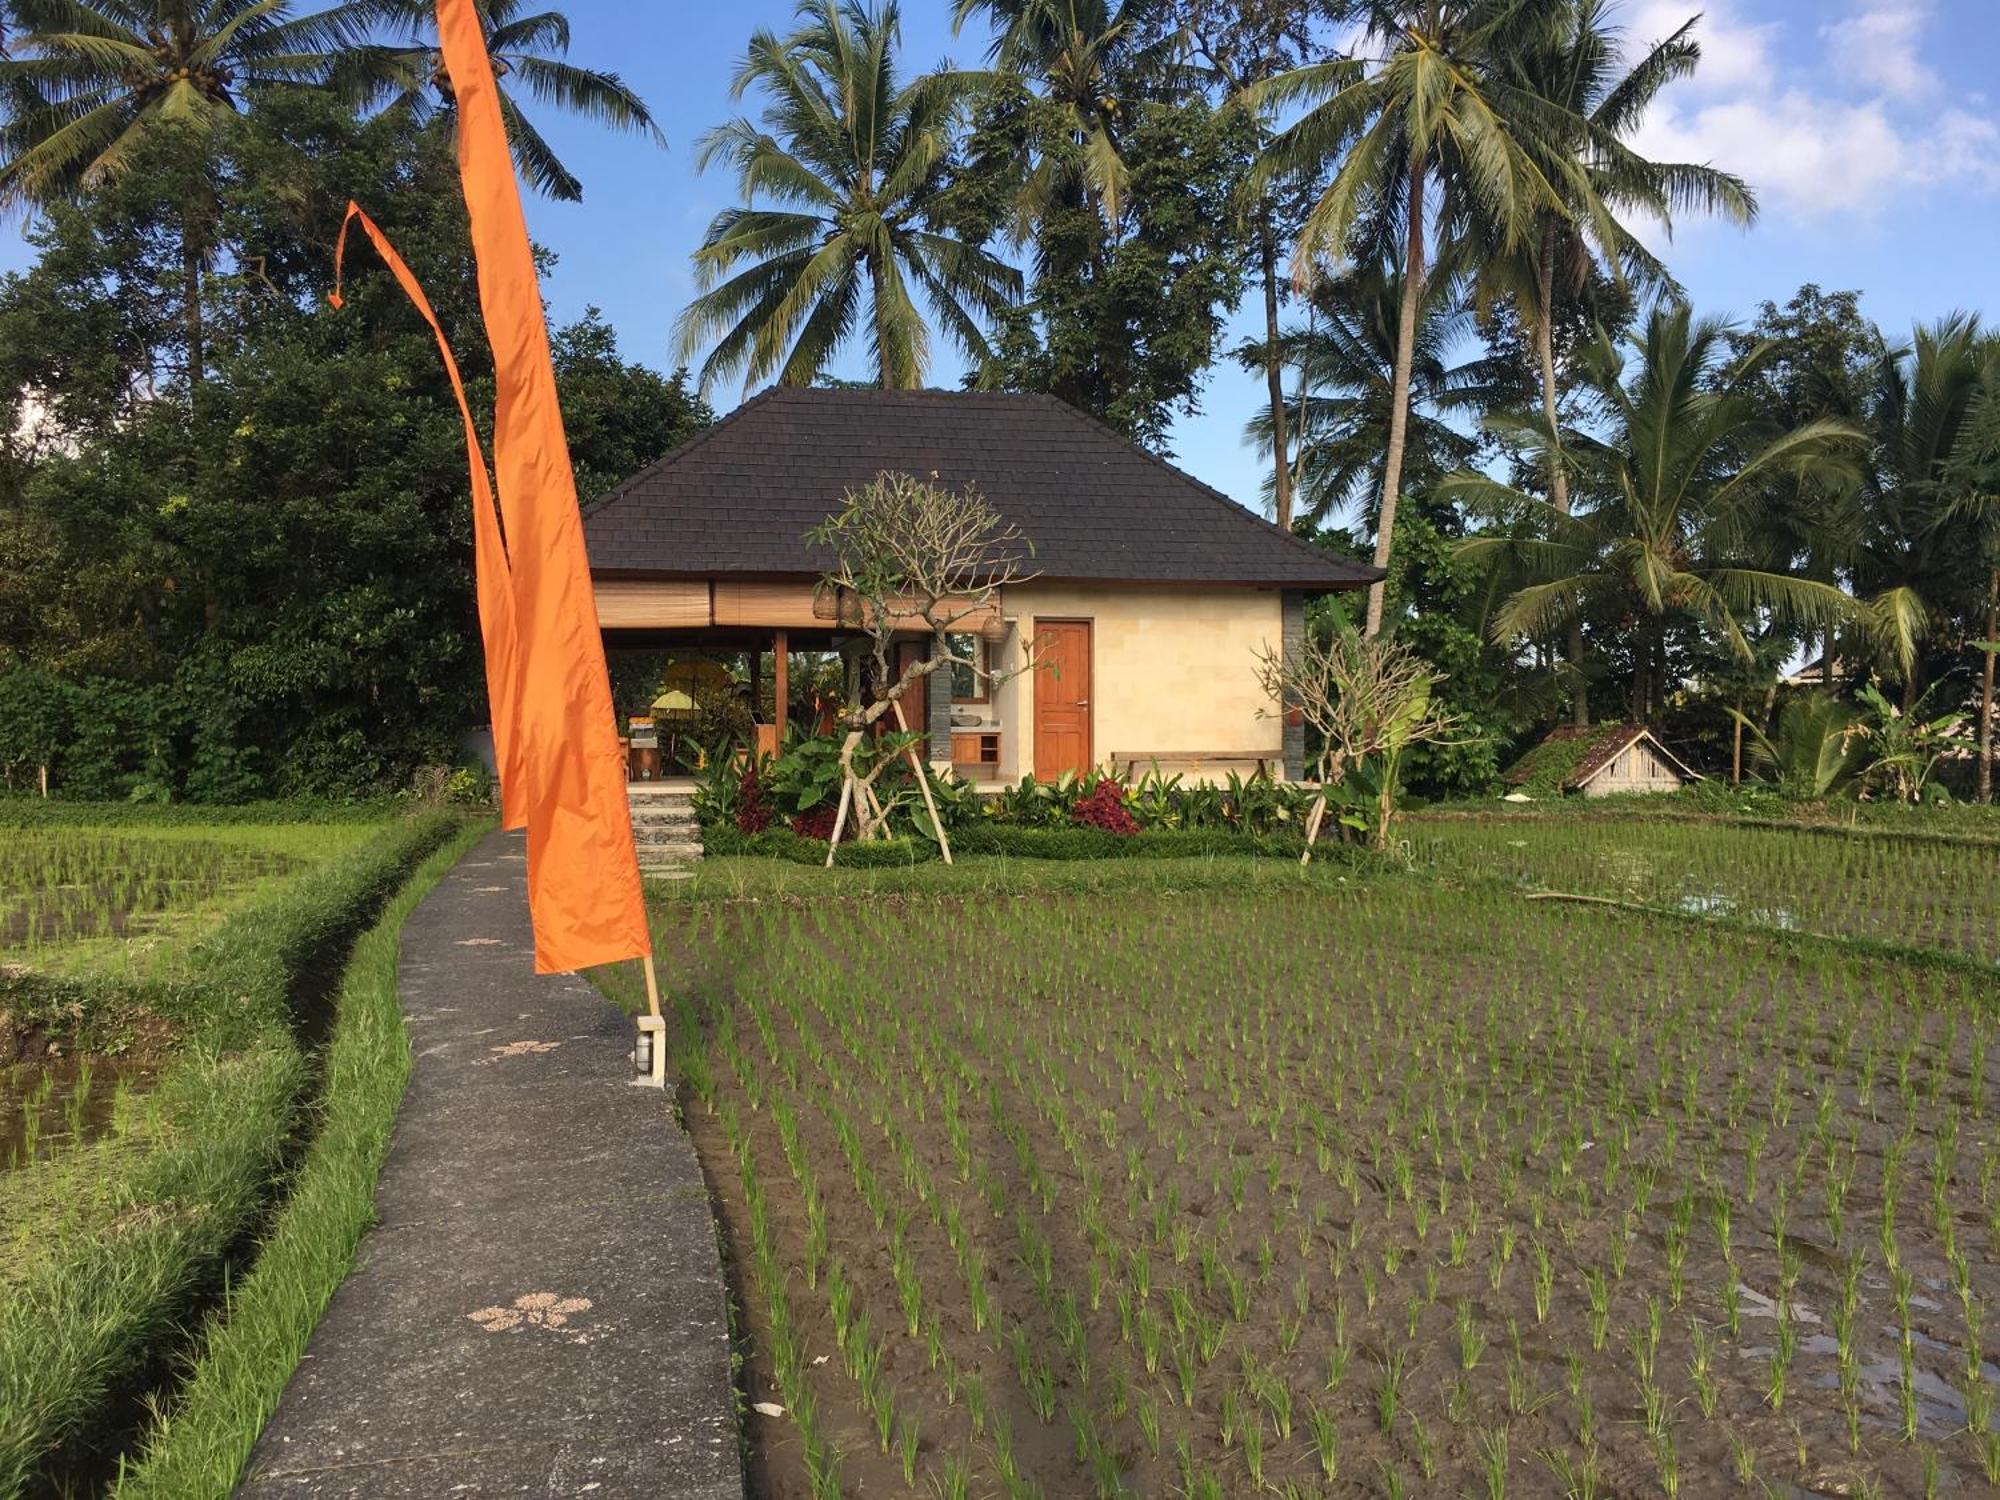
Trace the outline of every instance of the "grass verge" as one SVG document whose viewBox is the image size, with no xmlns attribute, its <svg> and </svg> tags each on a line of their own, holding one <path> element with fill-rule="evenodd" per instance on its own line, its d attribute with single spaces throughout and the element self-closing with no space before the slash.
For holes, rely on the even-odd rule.
<svg viewBox="0 0 2000 1500">
<path fill-rule="evenodd" d="M 258 1249 L 253 1267 L 207 1323 L 199 1356 L 174 1405 L 149 1432 L 142 1456 L 122 1475 L 116 1495 L 178 1500 L 229 1494 L 373 1216 L 373 1191 L 410 1069 L 410 1049 L 398 997 L 399 939 L 407 915 L 485 831 L 484 824 L 463 830 L 422 863 L 373 928 L 358 941 L 342 979 L 326 1051 L 324 1088 L 313 1113 L 315 1129 L 284 1208 Z"/>
<path fill-rule="evenodd" d="M 372 919 L 416 865 L 453 835 L 458 820 L 436 814 L 396 825 L 346 858 L 310 872 L 268 900 L 243 909 L 206 943 L 185 977 L 147 989 L 144 1004 L 174 1022 L 181 1043 L 159 1078 L 160 1123 L 107 1203 L 104 1217 L 39 1258 L 31 1274 L 0 1303 L 0 1496 L 13 1497 L 36 1485 L 62 1493 L 101 1471 L 129 1428 L 138 1399 L 167 1372 L 187 1328 L 271 1203 L 299 1137 L 300 1107 L 312 1080 L 306 1048 L 316 1001 L 328 993 L 355 932 Z"/>
</svg>

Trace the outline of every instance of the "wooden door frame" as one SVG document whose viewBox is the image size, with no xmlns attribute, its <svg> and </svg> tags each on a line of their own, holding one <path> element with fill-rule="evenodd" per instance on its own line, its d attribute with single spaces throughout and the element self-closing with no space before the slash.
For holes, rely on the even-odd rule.
<svg viewBox="0 0 2000 1500">
<path fill-rule="evenodd" d="M 1095 767 L 1095 721 L 1099 695 L 1096 684 L 1095 640 L 1094 617 L 1045 617 L 1037 615 L 1034 622 L 1034 630 L 1038 636 L 1044 626 L 1078 626 L 1085 631 L 1086 642 L 1085 649 L 1090 685 L 1090 696 L 1085 712 L 1086 753 L 1083 758 L 1083 769 L 1078 775 L 1085 774 Z M 1040 710 L 1037 702 L 1035 709 L 1034 743 L 1030 745 L 1030 763 L 1037 780 L 1041 780 L 1037 751 L 1041 730 Z"/>
</svg>

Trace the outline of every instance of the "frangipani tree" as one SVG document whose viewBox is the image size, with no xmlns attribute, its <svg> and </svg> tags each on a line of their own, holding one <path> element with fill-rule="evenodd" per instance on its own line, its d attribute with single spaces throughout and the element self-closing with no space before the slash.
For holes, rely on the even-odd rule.
<svg viewBox="0 0 2000 1500">
<path fill-rule="evenodd" d="M 1300 650 L 1290 657 L 1266 650 L 1259 656 L 1259 682 L 1268 696 L 1298 713 L 1321 740 L 1314 771 L 1319 787 L 1308 816 L 1302 865 L 1310 862 L 1329 805 L 1327 787 L 1340 785 L 1350 773 L 1371 760 L 1379 774 L 1373 819 L 1368 828 L 1372 848 L 1387 849 L 1403 758 L 1417 744 L 1449 742 L 1462 733 L 1462 721 L 1433 696 L 1440 677 L 1422 657 L 1390 636 L 1363 634 L 1338 615 L 1329 634 L 1308 634 Z"/>
<path fill-rule="evenodd" d="M 840 755 L 843 785 L 827 862 L 831 865 L 850 810 L 864 839 L 886 835 L 887 816 L 874 786 L 895 755 L 877 755 L 865 772 L 856 768 L 863 739 L 890 715 L 904 738 L 897 748 L 915 773 L 946 863 L 952 856 L 921 759 L 901 704 L 917 682 L 939 672 L 964 671 L 988 690 L 1025 670 L 1032 662 L 1032 648 L 1019 666 L 994 666 L 990 654 L 959 652 L 952 638 L 970 623 L 996 617 L 1005 588 L 1031 579 L 1032 543 L 969 485 L 960 492 L 909 474 L 884 472 L 868 485 L 848 492 L 841 509 L 807 535 L 808 542 L 831 549 L 835 557 L 817 587 L 843 625 L 860 630 L 867 644 L 875 692 L 866 696 L 859 671 L 849 672 L 847 700 L 839 719 L 845 733 Z M 929 635 L 930 651 L 897 671 L 893 667 L 896 642 L 918 632 Z"/>
</svg>

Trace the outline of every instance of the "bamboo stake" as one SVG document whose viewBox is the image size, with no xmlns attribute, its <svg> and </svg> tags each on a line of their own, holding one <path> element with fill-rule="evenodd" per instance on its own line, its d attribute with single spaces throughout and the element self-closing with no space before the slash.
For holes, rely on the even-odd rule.
<svg viewBox="0 0 2000 1500">
<path fill-rule="evenodd" d="M 1301 858 L 1302 869 L 1310 863 L 1328 804 L 1323 787 L 1317 795 L 1310 811 L 1306 833 L 1306 846 Z"/>
<path fill-rule="evenodd" d="M 844 828 L 849 805 L 854 793 L 855 780 L 850 768 L 843 779 L 840 799 L 835 823 L 829 843 L 829 848 L 824 867 L 830 869 L 834 866 L 834 859 Z"/>
<path fill-rule="evenodd" d="M 953 865 L 953 855 L 934 800 L 926 768 L 921 764 L 912 745 L 906 748 L 912 769 L 917 778 L 925 805 L 938 841 L 944 863 L 948 866 Z M 899 729 L 907 734 L 908 725 L 900 700 L 896 700 L 893 705 Z"/>
<path fill-rule="evenodd" d="M 650 1014 L 655 1018 L 662 1018 L 662 1011 L 654 955 L 649 951 L 642 959 Z"/>
</svg>

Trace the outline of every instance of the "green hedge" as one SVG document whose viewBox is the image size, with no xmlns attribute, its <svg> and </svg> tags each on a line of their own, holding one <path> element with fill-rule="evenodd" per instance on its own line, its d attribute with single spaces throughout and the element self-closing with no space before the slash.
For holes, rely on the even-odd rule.
<svg viewBox="0 0 2000 1500">
<path fill-rule="evenodd" d="M 460 826 L 456 817 L 434 813 L 399 825 L 238 913 L 200 947 L 192 978 L 131 993 L 110 982 L 72 987 L 79 1005 L 143 1005 L 175 1019 L 179 1046 L 157 1082 L 164 1126 L 120 1186 L 109 1229 L 54 1253 L 0 1304 L 0 1498 L 17 1496 L 44 1477 L 45 1467 L 85 1452 L 115 1393 L 172 1352 L 200 1295 L 221 1277 L 230 1250 L 255 1227 L 283 1176 L 287 1146 L 295 1137 L 312 1072 L 296 1028 L 299 1007 L 412 870 Z"/>
<path fill-rule="evenodd" d="M 1304 847 L 1302 835 L 1253 835 L 1221 830 L 1148 830 L 1125 836 L 1087 827 L 1037 828 L 980 822 L 950 833 L 954 855 L 986 855 L 1057 861 L 1239 857 L 1298 858 Z M 713 856 L 748 855 L 787 859 L 804 864 L 824 864 L 827 841 L 804 838 L 780 828 L 749 837 L 730 828 L 704 831 L 704 850 Z M 926 840 L 896 839 L 884 842 L 842 845 L 835 865 L 850 868 L 875 868 L 923 863 L 938 858 L 937 848 Z M 1317 858 L 1350 859 L 1354 851 L 1331 837 L 1320 840 Z"/>
</svg>

